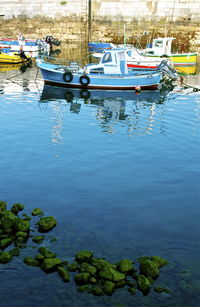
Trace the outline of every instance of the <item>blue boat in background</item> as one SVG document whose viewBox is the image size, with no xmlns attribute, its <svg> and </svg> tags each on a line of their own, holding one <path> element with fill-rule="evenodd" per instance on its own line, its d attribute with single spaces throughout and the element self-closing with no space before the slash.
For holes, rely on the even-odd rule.
<svg viewBox="0 0 200 307">
<path fill-rule="evenodd" d="M 102 53 L 107 50 L 111 49 L 116 46 L 112 43 L 100 42 L 89 42 L 88 45 L 89 52 L 95 52 Z"/>
<path fill-rule="evenodd" d="M 46 84 L 77 88 L 117 90 L 156 90 L 165 76 L 164 67 L 162 66 L 155 70 L 147 71 L 136 70 L 130 71 L 128 69 L 126 59 L 126 49 L 112 49 L 106 52 L 105 52 L 102 58 L 98 64 L 89 64 L 84 67 L 80 67 L 79 65 L 69 64 L 68 66 L 56 64 L 44 60 L 44 58 L 38 58 L 36 61 L 37 66 L 41 71 L 44 81 Z M 177 77 L 171 72 L 172 77 L 175 78 Z"/>
</svg>

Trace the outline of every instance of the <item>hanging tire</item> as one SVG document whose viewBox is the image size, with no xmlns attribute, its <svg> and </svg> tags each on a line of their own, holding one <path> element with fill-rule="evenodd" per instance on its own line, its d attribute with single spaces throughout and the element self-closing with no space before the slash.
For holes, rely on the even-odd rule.
<svg viewBox="0 0 200 307">
<path fill-rule="evenodd" d="M 71 82 L 73 79 L 73 73 L 72 75 L 71 71 L 66 71 L 63 75 L 63 80 L 66 82 Z"/>
<path fill-rule="evenodd" d="M 160 57 L 163 58 L 168 58 L 169 56 L 165 54 L 164 54 Z"/>
<path fill-rule="evenodd" d="M 90 79 L 89 76 L 85 75 L 82 75 L 79 80 L 79 81 L 82 86 L 86 86 L 90 83 Z"/>
</svg>

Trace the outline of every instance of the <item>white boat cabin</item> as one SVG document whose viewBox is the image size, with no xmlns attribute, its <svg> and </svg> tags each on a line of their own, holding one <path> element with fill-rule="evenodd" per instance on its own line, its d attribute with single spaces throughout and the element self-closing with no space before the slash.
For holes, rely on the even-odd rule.
<svg viewBox="0 0 200 307">
<path fill-rule="evenodd" d="M 165 37 L 163 38 L 157 38 L 153 40 L 152 47 L 148 48 L 147 47 L 144 51 L 144 54 L 147 55 L 163 56 L 165 55 L 169 56 L 171 55 L 172 45 L 172 41 L 176 38 L 170 37 Z"/>
<path fill-rule="evenodd" d="M 103 56 L 98 64 L 90 64 L 86 66 L 87 73 L 98 73 L 102 74 L 119 75 L 127 75 L 128 71 L 126 59 L 126 50 L 124 49 L 112 49 L 110 50 L 105 52 Z"/>
</svg>

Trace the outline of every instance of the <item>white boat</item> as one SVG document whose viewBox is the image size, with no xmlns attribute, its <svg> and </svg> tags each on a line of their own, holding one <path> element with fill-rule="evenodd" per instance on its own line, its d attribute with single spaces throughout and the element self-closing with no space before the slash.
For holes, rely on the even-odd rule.
<svg viewBox="0 0 200 307">
<path fill-rule="evenodd" d="M 127 65 L 129 70 L 139 69 L 144 70 L 156 70 L 163 60 L 163 58 L 154 58 L 145 56 L 141 54 L 140 53 L 135 47 L 131 46 L 130 46 L 126 48 L 126 57 Z M 96 58 L 101 59 L 103 56 L 105 52 L 105 50 L 102 52 L 95 52 L 91 54 Z M 173 67 L 172 63 L 170 59 L 166 59 L 167 64 Z M 113 49 L 118 48 L 118 46 L 113 45 L 112 48 Z"/>
</svg>

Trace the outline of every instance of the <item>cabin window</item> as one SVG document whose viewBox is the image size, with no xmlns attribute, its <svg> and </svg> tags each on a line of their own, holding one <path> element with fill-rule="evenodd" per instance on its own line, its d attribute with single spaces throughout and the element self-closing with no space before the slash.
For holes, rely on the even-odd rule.
<svg viewBox="0 0 200 307">
<path fill-rule="evenodd" d="M 163 47 L 163 41 L 155 41 L 155 47 Z"/>
<path fill-rule="evenodd" d="M 112 59 L 111 54 L 112 53 L 109 52 L 105 53 L 105 54 L 102 59 L 102 63 L 105 63 L 112 62 Z"/>
</svg>

